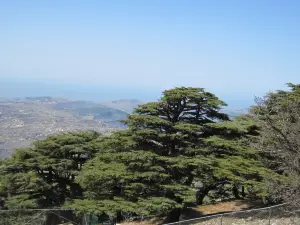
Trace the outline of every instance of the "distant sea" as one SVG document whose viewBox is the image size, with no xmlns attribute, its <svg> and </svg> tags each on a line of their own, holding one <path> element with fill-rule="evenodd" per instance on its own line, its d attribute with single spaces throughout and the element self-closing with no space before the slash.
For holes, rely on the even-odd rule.
<svg viewBox="0 0 300 225">
<path fill-rule="evenodd" d="M 98 84 L 81 84 L 83 85 L 50 81 L 26 80 L 18 80 L 6 78 L 1 78 L 0 87 L 0 97 L 14 98 L 46 96 L 66 98 L 72 100 L 86 100 L 99 102 L 100 101 L 107 101 L 123 99 L 137 99 L 143 102 L 156 101 L 160 97 L 162 90 L 151 88 L 139 88 L 138 86 L 126 87 L 116 85 L 114 86 L 110 86 Z M 255 103 L 253 102 L 254 97 L 246 93 L 245 94 L 229 93 L 225 93 L 218 90 L 215 94 L 228 104 L 228 109 L 244 109 Z"/>
</svg>

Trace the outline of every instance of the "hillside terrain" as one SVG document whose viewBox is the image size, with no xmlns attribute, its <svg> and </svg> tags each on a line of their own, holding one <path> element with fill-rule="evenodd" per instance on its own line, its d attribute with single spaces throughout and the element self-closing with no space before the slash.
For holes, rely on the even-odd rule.
<svg viewBox="0 0 300 225">
<path fill-rule="evenodd" d="M 0 158 L 8 157 L 15 148 L 28 147 L 33 140 L 42 139 L 47 136 L 62 132 L 81 130 L 94 130 L 106 134 L 110 133 L 112 130 L 121 128 L 123 125 L 117 121 L 126 118 L 127 113 L 121 110 L 110 108 L 101 104 L 85 101 L 70 101 L 65 99 L 48 97 L 33 97 L 35 98 L 13 99 L 0 99 Z"/>
<path fill-rule="evenodd" d="M 130 113 L 140 104 L 143 104 L 143 102 L 139 100 L 135 99 L 119 99 L 121 100 L 117 100 L 111 101 L 101 102 L 102 104 L 111 108 L 114 108 L 122 110 L 127 112 Z"/>
<path fill-rule="evenodd" d="M 110 133 L 114 129 L 124 128 L 124 125 L 118 121 L 126 118 L 127 114 L 132 112 L 135 107 L 143 102 L 133 99 L 128 100 L 124 99 L 98 103 L 90 101 L 73 101 L 61 98 L 45 97 L 27 97 L 25 98 L 18 98 L 12 99 L 4 98 L 0 98 L 0 158 L 8 157 L 13 150 L 17 148 L 29 146 L 33 140 L 42 139 L 47 136 L 62 132 L 84 130 L 94 130 L 106 134 Z M 238 110 L 223 110 L 233 117 L 244 112 Z"/>
<path fill-rule="evenodd" d="M 247 111 L 227 109 L 226 104 L 215 95 L 201 88 L 185 87 L 177 87 L 163 92 L 160 100 L 139 105 L 133 113 L 128 113 L 122 109 L 109 107 L 105 104 L 88 101 L 73 101 L 59 98 L 45 97 L 18 99 L 1 99 L 1 140 L 4 147 L 2 157 L 12 156 L 0 161 L 1 169 L 0 183 L 2 200 L 0 209 L 30 209 L 68 207 L 75 211 L 68 215 L 71 221 L 82 221 L 82 216 L 76 215 L 90 214 L 89 222 L 98 222 L 111 221 L 126 222 L 134 218 L 138 221 L 148 218 L 162 218 L 165 224 L 187 219 L 201 217 L 208 214 L 209 218 L 195 219 L 193 224 L 216 224 L 220 223 L 237 224 L 271 224 L 271 219 L 285 225 L 298 218 L 291 214 L 284 214 L 286 207 L 291 211 L 295 210 L 293 201 L 297 202 L 297 194 L 292 200 L 281 193 L 295 185 L 289 180 L 298 179 L 297 175 L 281 175 L 282 165 L 294 169 L 294 164 L 288 164 L 296 155 L 291 158 L 289 154 L 280 158 L 285 151 L 297 152 L 299 140 L 299 109 L 299 85 L 288 84 L 292 91 L 280 91 L 268 95 L 267 101 L 257 103 L 247 115 L 238 117 Z M 272 206 L 272 210 L 266 209 L 253 209 L 247 212 L 233 212 L 253 207 L 278 204 L 286 202 L 283 214 Z M 134 106 L 135 101 L 120 100 L 111 103 L 119 106 L 128 105 Z M 282 149 L 279 154 L 263 155 L 274 149 L 274 145 Z M 221 215 L 210 215 L 224 212 L 230 213 Z M 272 118 L 268 112 L 270 108 L 278 111 L 271 111 Z M 289 147 L 290 140 L 296 148 Z M 30 146 L 31 141 L 41 140 Z M 273 129 L 274 124 L 283 126 Z M 118 120 L 126 118 L 123 124 Z M 274 211 L 279 217 L 272 217 Z M 269 143 L 270 138 L 277 142 Z M 15 149 L 20 146 L 29 148 Z M 295 118 L 292 122 L 286 118 Z M 278 140 L 278 134 L 284 135 Z M 46 222 L 51 217 L 44 217 Z M 65 132 L 84 130 L 80 132 Z M 109 135 L 104 137 L 100 133 Z M 94 130 L 99 132 L 88 132 Z M 286 141 L 287 136 L 291 138 Z"/>
</svg>

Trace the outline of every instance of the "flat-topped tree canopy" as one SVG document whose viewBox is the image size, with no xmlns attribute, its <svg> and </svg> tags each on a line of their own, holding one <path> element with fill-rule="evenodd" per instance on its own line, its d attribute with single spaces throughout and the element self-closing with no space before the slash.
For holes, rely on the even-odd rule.
<svg viewBox="0 0 300 225">
<path fill-rule="evenodd" d="M 182 152 L 192 146 L 198 145 L 201 138 L 211 135 L 211 129 L 206 129 L 205 124 L 221 121 L 229 120 L 229 116 L 219 111 L 221 108 L 226 105 L 224 102 L 217 98 L 213 93 L 207 92 L 202 88 L 182 87 L 178 87 L 176 88 L 164 91 L 159 101 L 155 102 L 151 102 L 141 105 L 135 109 L 134 113 L 128 116 L 127 120 L 122 121 L 134 132 L 135 136 L 142 145 L 146 148 L 150 148 L 159 154 L 166 155 L 184 155 L 188 152 Z"/>
<path fill-rule="evenodd" d="M 157 102 L 152 102 L 145 104 L 141 105 L 134 111 L 140 115 L 146 115 L 157 116 L 161 118 L 165 119 L 173 123 L 180 122 L 185 122 L 198 124 L 202 124 L 207 122 L 211 122 L 215 120 L 229 120 L 229 116 L 219 111 L 223 106 L 226 106 L 226 104 L 215 96 L 213 93 L 207 92 L 202 88 L 182 87 L 178 87 L 176 88 L 164 91 L 161 99 Z"/>
<path fill-rule="evenodd" d="M 151 102 L 141 105 L 123 121 L 129 128 L 125 131 L 117 132 L 103 140 L 97 156 L 86 164 L 77 179 L 80 185 L 86 190 L 85 195 L 88 200 L 76 200 L 71 206 L 80 210 L 94 211 L 89 205 L 89 201 L 97 202 L 98 206 L 107 214 L 113 214 L 119 212 L 150 215 L 157 214 L 165 215 L 175 211 L 179 213 L 178 209 L 196 201 L 195 189 L 192 182 L 200 180 L 204 187 L 204 193 L 219 185 L 236 181 L 243 182 L 246 176 L 244 170 L 241 178 L 236 171 L 239 165 L 251 165 L 253 161 L 247 150 L 239 145 L 234 138 L 247 134 L 248 123 L 232 124 L 228 116 L 220 111 L 226 104 L 211 93 L 207 92 L 202 88 L 179 87 L 164 91 L 161 98 L 156 102 Z M 231 162 L 234 169 L 219 167 L 222 166 L 229 167 L 227 162 Z M 247 152 L 249 160 L 243 157 Z M 218 127 L 213 124 L 220 124 Z"/>
</svg>

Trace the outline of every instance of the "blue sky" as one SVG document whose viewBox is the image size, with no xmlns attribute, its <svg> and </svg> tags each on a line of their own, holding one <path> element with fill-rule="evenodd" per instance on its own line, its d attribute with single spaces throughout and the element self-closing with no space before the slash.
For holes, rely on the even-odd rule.
<svg viewBox="0 0 300 225">
<path fill-rule="evenodd" d="M 283 88 L 285 83 L 290 82 L 299 83 L 300 60 L 300 1 L 266 0 L 213 0 L 209 1 L 199 0 L 154 0 L 60 1 L 17 1 L 12 0 L 0 2 L 0 77 L 5 87 L 1 87 L 0 95 L 39 95 L 50 94 L 76 96 L 86 98 L 102 95 L 98 99 L 135 98 L 146 100 L 157 98 L 162 90 L 176 86 L 193 86 L 206 88 L 232 104 L 249 104 L 255 95 L 261 95 L 267 91 Z M 20 88 L 21 82 L 27 82 L 31 88 Z"/>
</svg>

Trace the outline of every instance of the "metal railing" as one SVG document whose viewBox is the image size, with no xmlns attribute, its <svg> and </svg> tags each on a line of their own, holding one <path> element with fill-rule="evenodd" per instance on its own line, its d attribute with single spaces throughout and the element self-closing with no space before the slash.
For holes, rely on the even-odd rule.
<svg viewBox="0 0 300 225">
<path fill-rule="evenodd" d="M 76 216 L 75 211 L 71 209 L 23 209 L 25 210 L 19 209 L 21 210 L 0 210 L 0 224 L 7 225 L 56 225 L 60 224 L 69 225 L 89 225 L 91 224 L 85 221 L 86 217 L 80 217 Z"/>
<path fill-rule="evenodd" d="M 300 224 L 300 210 L 286 204 L 281 204 L 275 206 L 227 213 L 205 216 L 193 219 L 166 224 L 164 225 L 296 225 Z M 0 224 L 3 225 L 95 225 L 102 224 L 109 225 L 116 224 L 114 220 L 97 217 L 98 216 L 88 215 L 80 216 L 76 215 L 75 211 L 71 209 L 31 209 L 27 210 L 0 210 Z M 138 219 L 129 216 L 129 218 L 125 218 L 125 221 L 134 221 L 137 225 L 138 222 L 148 218 L 138 218 Z"/>
<path fill-rule="evenodd" d="M 295 208 L 290 206 L 287 204 L 282 204 L 269 207 L 240 211 L 206 216 L 198 218 L 171 223 L 164 225 L 296 225 L 300 224 L 300 210 L 295 210 Z"/>
</svg>

